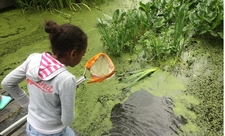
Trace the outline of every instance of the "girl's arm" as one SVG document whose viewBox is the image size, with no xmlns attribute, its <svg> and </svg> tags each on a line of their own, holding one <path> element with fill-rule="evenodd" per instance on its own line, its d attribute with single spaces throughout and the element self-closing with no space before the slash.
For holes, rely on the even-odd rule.
<svg viewBox="0 0 225 136">
<path fill-rule="evenodd" d="M 67 77 L 62 83 L 59 96 L 61 101 L 61 120 L 63 124 L 63 125 L 68 126 L 72 124 L 74 120 L 75 116 L 75 99 L 76 85 L 76 81 L 75 77 Z"/>
<path fill-rule="evenodd" d="M 26 108 L 28 107 L 29 102 L 29 98 L 27 94 L 23 91 L 19 85 L 19 83 L 23 81 L 25 79 L 26 75 L 26 60 L 25 62 L 12 71 L 2 80 L 1 84 L 4 90 L 8 92 L 20 105 L 21 107 Z"/>
</svg>

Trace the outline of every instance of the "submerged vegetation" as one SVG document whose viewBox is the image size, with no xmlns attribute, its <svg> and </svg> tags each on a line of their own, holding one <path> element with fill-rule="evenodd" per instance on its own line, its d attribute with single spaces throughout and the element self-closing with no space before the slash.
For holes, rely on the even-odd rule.
<svg viewBox="0 0 225 136">
<path fill-rule="evenodd" d="M 130 72 L 127 73 L 130 75 L 126 76 L 124 77 L 126 78 L 122 78 L 122 82 L 128 83 L 128 86 L 125 88 L 128 88 L 132 86 L 138 82 L 140 80 L 152 73 L 156 71 L 157 70 L 159 69 L 156 67 L 152 67 L 154 68 L 149 68 L 145 69 L 137 70 Z M 125 75 L 120 75 L 123 76 Z"/>
<path fill-rule="evenodd" d="M 197 1 L 198 0 L 190 1 L 166 0 L 155 0 L 157 1 L 144 3 L 140 2 L 138 8 L 129 9 L 126 11 L 122 11 L 118 9 L 114 12 L 113 16 L 105 15 L 105 19 L 101 18 L 98 18 L 99 26 L 99 30 L 104 44 L 112 55 L 117 56 L 121 56 L 123 52 L 130 52 L 140 54 L 142 53 L 144 58 L 151 60 L 153 58 L 160 61 L 172 56 L 175 57 L 176 63 L 179 58 L 182 52 L 184 47 L 188 44 L 191 38 L 195 36 L 205 35 L 210 37 L 215 38 L 223 39 L 223 8 L 221 0 L 213 0 L 209 1 L 205 0 Z"/>
</svg>

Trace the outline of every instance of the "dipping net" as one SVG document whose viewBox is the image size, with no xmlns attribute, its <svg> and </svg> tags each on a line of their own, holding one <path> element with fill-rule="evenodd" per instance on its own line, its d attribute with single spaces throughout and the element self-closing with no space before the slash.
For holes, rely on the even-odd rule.
<svg viewBox="0 0 225 136">
<path fill-rule="evenodd" d="M 87 70 L 88 69 L 90 71 L 91 77 L 90 81 L 87 83 L 101 82 L 106 79 L 113 76 L 115 71 L 115 67 L 113 63 L 107 54 L 103 53 L 98 53 L 89 60 L 88 61 L 85 66 Z"/>
</svg>

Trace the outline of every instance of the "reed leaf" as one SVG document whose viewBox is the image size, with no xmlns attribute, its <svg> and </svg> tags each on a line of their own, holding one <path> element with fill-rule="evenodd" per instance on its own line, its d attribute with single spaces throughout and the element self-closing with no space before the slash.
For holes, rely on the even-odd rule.
<svg viewBox="0 0 225 136">
<path fill-rule="evenodd" d="M 64 8 L 63 0 L 58 0 L 58 2 L 60 6 L 60 8 Z"/>
<path fill-rule="evenodd" d="M 90 11 L 91 11 L 91 8 L 87 5 L 84 3 L 78 3 L 84 6 Z"/>
<path fill-rule="evenodd" d="M 54 9 L 58 9 L 58 10 L 62 8 L 68 8 L 73 11 L 76 11 L 75 5 L 76 6 L 80 9 L 81 9 L 79 5 L 81 5 L 88 9 L 90 12 L 91 10 L 91 9 L 87 4 L 83 3 L 83 1 L 80 2 L 82 3 L 77 3 L 73 0 L 15 0 L 15 1 L 17 5 L 18 6 L 22 8 L 26 8 L 40 10 L 47 10 L 54 11 Z"/>
<path fill-rule="evenodd" d="M 132 86 L 142 79 L 147 76 L 151 73 L 154 72 L 160 68 L 157 67 L 153 67 L 151 68 L 138 70 L 133 72 L 135 73 L 129 76 L 125 77 L 126 78 L 121 81 L 125 83 L 126 83 L 130 82 L 128 86 L 126 88 L 132 87 Z"/>
<path fill-rule="evenodd" d="M 70 5 L 69 6 L 70 10 L 76 11 L 76 9 L 72 4 Z"/>
</svg>

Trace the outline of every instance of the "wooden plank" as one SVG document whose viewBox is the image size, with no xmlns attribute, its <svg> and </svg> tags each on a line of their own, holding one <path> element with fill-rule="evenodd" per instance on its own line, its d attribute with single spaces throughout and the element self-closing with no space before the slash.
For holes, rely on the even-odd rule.
<svg viewBox="0 0 225 136">
<path fill-rule="evenodd" d="M 27 114 L 27 109 L 20 108 L 22 109 L 20 109 L 15 113 L 14 114 L 10 113 L 8 114 L 13 114 L 0 123 L 0 131 L 4 130 L 5 129 L 17 121 L 23 117 Z"/>
<path fill-rule="evenodd" d="M 11 116 L 2 122 L 0 124 L 0 130 L 1 132 L 13 124 L 17 121 L 19 120 L 26 115 L 27 115 L 27 109 L 25 109 L 21 108 L 17 113 L 13 114 L 13 116 Z M 26 122 L 23 123 L 18 125 L 14 128 L 11 129 L 7 134 L 7 135 L 11 135 L 16 131 L 20 129 Z"/>
<path fill-rule="evenodd" d="M 26 122 L 22 123 L 24 124 L 19 125 L 13 129 L 11 130 L 13 131 L 10 131 L 6 134 L 3 136 L 27 136 L 26 129 Z"/>
<path fill-rule="evenodd" d="M 5 108 L 0 111 L 0 123 L 1 123 L 12 116 L 13 116 L 13 114 L 17 113 L 21 108 L 19 104 L 14 100 L 12 100 Z"/>
<path fill-rule="evenodd" d="M 12 134 L 10 135 L 13 136 L 27 136 L 26 129 L 26 122 L 25 122 L 22 127 L 21 127 L 16 131 Z"/>
<path fill-rule="evenodd" d="M 23 123 L 17 126 L 9 132 L 6 134 L 4 135 L 7 136 L 27 136 L 26 129 L 26 122 L 23 122 Z"/>
<path fill-rule="evenodd" d="M 6 93 L 5 90 L 1 89 L 0 90 L 0 94 L 4 95 L 2 94 Z"/>
<path fill-rule="evenodd" d="M 0 110 L 0 132 L 1 132 L 23 117 L 28 114 L 27 109 L 25 109 L 21 108 L 19 104 L 13 99 L 11 101 L 4 109 Z M 6 135 L 7 136 L 27 136 L 25 129 L 26 126 L 26 122 L 23 123 L 10 130 Z M 2 89 L 0 89 L 1 95 L 11 96 L 9 94 Z"/>
</svg>

